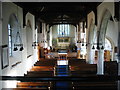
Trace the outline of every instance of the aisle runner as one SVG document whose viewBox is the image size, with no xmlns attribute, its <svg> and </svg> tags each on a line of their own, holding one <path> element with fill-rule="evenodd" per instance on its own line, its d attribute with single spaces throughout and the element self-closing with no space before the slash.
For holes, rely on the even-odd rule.
<svg viewBox="0 0 120 90">
<path fill-rule="evenodd" d="M 60 77 L 58 76 L 62 77 L 66 77 L 70 75 L 69 72 L 68 60 L 58 60 L 58 65 L 56 67 L 56 76 L 57 76 Z M 62 82 L 64 81 L 57 81 L 56 84 L 56 88 L 54 89 L 59 90 L 70 90 L 71 82 L 66 81 Z"/>
</svg>

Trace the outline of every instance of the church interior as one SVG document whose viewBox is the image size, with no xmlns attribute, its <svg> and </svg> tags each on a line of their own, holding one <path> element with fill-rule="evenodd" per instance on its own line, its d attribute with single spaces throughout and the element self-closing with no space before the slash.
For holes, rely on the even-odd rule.
<svg viewBox="0 0 120 90">
<path fill-rule="evenodd" d="M 120 6 L 120 2 L 113 0 L 102 0 L 102 2 L 47 2 L 33 2 L 15 2 L 7 1 L 9 2 L 4 1 L 0 1 L 0 89 L 3 90 L 98 90 L 120 90 L 120 27 L 120 18 L 119 20 L 120 12 L 119 8 Z"/>
</svg>

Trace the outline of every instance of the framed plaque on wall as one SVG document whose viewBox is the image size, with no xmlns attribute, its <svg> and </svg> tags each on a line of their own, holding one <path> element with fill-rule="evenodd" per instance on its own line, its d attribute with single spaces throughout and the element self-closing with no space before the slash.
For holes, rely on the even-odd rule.
<svg viewBox="0 0 120 90">
<path fill-rule="evenodd" d="M 9 66 L 8 51 L 8 46 L 6 45 L 2 45 L 4 46 L 0 47 L 1 51 L 0 49 L 1 53 L 0 51 L 1 55 L 1 57 L 2 69 L 7 68 L 5 67 Z"/>
</svg>

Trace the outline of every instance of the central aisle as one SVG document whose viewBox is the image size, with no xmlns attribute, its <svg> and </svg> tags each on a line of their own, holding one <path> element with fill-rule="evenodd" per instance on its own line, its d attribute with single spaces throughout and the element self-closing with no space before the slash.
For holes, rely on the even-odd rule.
<svg viewBox="0 0 120 90">
<path fill-rule="evenodd" d="M 64 57 L 64 53 L 61 59 L 61 57 L 57 60 L 57 64 L 55 70 L 56 74 L 55 72 L 55 76 L 60 77 L 58 76 L 62 77 L 65 77 L 70 76 L 70 71 L 68 61 L 66 57 Z M 56 81 L 55 84 L 55 90 L 70 90 L 71 86 L 72 86 L 72 82 L 66 81 Z"/>
</svg>

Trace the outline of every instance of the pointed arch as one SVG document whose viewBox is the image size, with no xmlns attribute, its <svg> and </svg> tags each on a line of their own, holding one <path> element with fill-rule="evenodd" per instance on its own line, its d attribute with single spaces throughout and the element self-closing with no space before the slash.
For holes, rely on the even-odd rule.
<svg viewBox="0 0 120 90">
<path fill-rule="evenodd" d="M 105 9 L 103 12 L 102 17 L 100 24 L 100 26 L 98 32 L 97 42 L 97 46 L 100 46 L 98 47 L 102 48 L 100 47 L 105 45 L 105 39 L 106 33 L 108 22 L 112 16 L 112 15 L 109 10 Z M 98 59 L 97 70 L 98 68 L 97 73 L 98 74 L 104 74 L 104 50 L 101 50 L 101 48 L 98 52 Z"/>
<path fill-rule="evenodd" d="M 94 51 L 92 49 L 93 43 L 96 43 L 94 42 L 95 34 L 95 15 L 93 11 L 90 13 L 89 12 L 88 19 L 88 25 L 89 23 L 88 28 L 88 33 L 87 44 L 88 42 L 87 51 L 88 52 L 87 55 L 86 60 L 89 64 L 93 64 L 94 62 Z"/>
<path fill-rule="evenodd" d="M 27 46 L 27 57 L 28 57 L 32 56 L 33 52 L 32 47 L 33 37 L 32 33 L 33 33 L 31 25 L 31 22 L 28 18 L 27 22 L 26 31 L 26 40 L 27 44 L 26 42 Z"/>
</svg>

